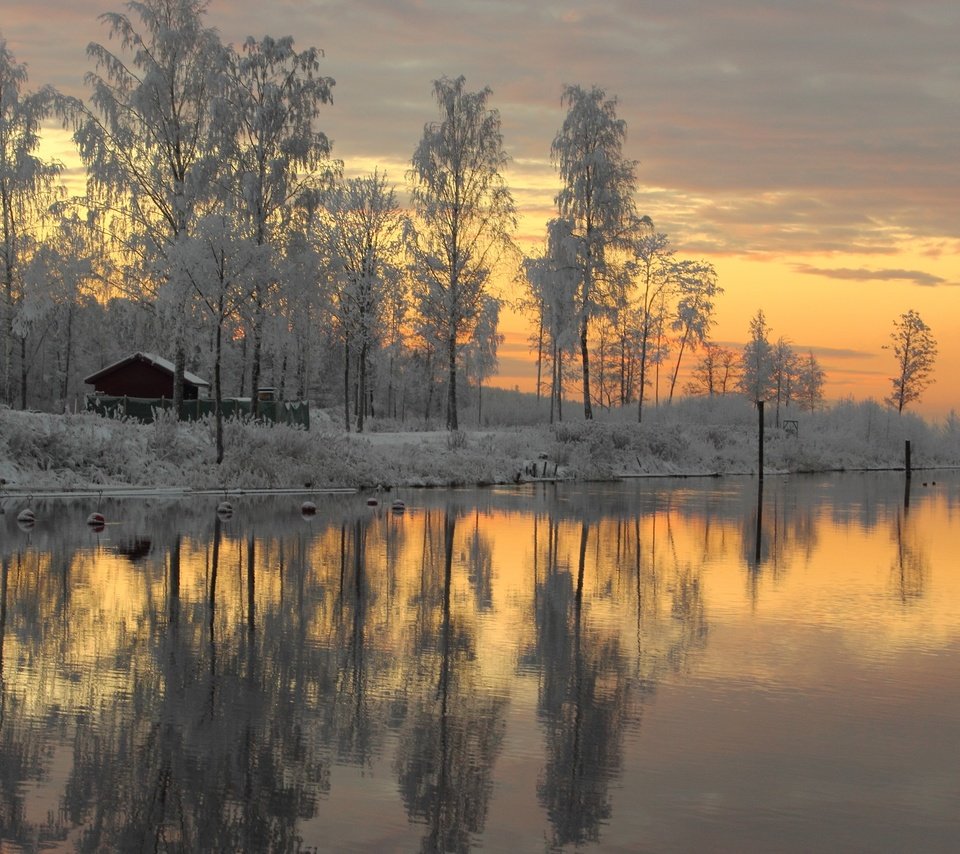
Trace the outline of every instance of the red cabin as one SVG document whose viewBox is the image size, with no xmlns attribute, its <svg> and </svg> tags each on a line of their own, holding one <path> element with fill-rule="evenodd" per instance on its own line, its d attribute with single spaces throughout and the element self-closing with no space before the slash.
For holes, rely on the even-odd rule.
<svg viewBox="0 0 960 854">
<path fill-rule="evenodd" d="M 118 361 L 85 378 L 84 382 L 93 385 L 97 393 L 111 396 L 159 399 L 163 398 L 172 399 L 175 368 L 173 363 L 154 354 L 138 352 Z M 196 375 L 184 371 L 184 400 L 196 400 L 202 390 L 205 397 L 209 389 L 209 383 Z"/>
</svg>

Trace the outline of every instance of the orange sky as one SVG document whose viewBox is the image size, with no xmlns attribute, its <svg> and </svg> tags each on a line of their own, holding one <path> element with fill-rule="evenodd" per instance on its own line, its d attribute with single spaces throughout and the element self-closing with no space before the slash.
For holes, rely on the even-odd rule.
<svg viewBox="0 0 960 854">
<path fill-rule="evenodd" d="M 400 185 L 424 123 L 434 118 L 431 80 L 463 73 L 470 87 L 489 85 L 502 116 L 505 145 L 513 160 L 508 177 L 522 216 L 520 243 L 526 249 L 540 240 L 558 183 L 548 150 L 563 117 L 560 96 L 564 83 L 597 84 L 619 99 L 619 115 L 628 122 L 627 156 L 638 160 L 638 206 L 669 236 L 678 256 L 713 262 L 726 293 L 718 304 L 715 341 L 741 346 L 750 316 L 762 307 L 775 337 L 784 336 L 801 352 L 812 348 L 827 372 L 827 398 L 886 396 L 894 360 L 884 347 L 896 316 L 915 308 L 931 327 L 940 349 L 934 380 L 918 411 L 937 417 L 960 405 L 960 267 L 956 223 L 960 221 L 960 169 L 956 166 L 960 85 L 955 54 L 960 32 L 960 8 L 952 0 L 780 3 L 769 0 L 689 1 L 641 5 L 623 0 L 477 3 L 466 0 L 337 0 L 267 4 L 243 0 L 212 0 L 207 21 L 230 43 L 248 35 L 295 35 L 298 47 L 318 46 L 326 53 L 321 71 L 335 78 L 334 101 L 320 121 L 350 175 L 380 167 Z M 30 74 L 29 89 L 50 83 L 70 94 L 84 95 L 85 44 L 107 38 L 96 14 L 124 7 L 109 0 L 7 1 L 0 32 Z M 533 379 L 522 323 L 507 316 L 499 385 L 530 387 Z"/>
</svg>

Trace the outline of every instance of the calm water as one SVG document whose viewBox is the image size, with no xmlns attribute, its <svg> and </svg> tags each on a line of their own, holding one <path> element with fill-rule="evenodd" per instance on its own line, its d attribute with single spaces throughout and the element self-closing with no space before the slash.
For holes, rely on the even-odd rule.
<svg viewBox="0 0 960 854">
<path fill-rule="evenodd" d="M 0 850 L 491 851 L 960 851 L 960 474 L 917 475 L 907 496 L 901 474 L 768 479 L 760 502 L 751 479 L 400 493 L 408 509 L 368 508 L 362 495 L 321 497 L 316 518 L 301 518 L 299 496 L 236 498 L 233 518 L 218 520 L 215 499 L 104 501 L 105 531 L 85 527 L 96 500 L 33 502 L 37 525 L 24 532 L 15 519 L 24 502 L 7 498 L 0 521 Z"/>
</svg>

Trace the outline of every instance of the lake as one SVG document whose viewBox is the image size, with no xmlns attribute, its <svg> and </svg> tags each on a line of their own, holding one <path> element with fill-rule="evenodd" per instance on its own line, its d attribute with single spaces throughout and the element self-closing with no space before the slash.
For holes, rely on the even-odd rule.
<svg viewBox="0 0 960 854">
<path fill-rule="evenodd" d="M 232 496 L 233 514 L 217 513 L 218 497 L 33 500 L 36 524 L 17 523 L 26 499 L 6 497 L 0 522 L 0 850 L 241 851 L 511 851 L 948 852 L 960 848 L 960 472 L 921 472 L 907 485 L 902 473 L 785 477 L 733 478 L 394 492 L 372 508 L 364 495 L 314 496 L 316 515 L 301 514 L 302 495 Z M 107 522 L 99 531 L 85 522 L 98 505 Z"/>
</svg>

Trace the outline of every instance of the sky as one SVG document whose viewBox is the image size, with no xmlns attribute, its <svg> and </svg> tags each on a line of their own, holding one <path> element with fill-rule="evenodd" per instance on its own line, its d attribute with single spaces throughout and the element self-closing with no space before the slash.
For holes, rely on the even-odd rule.
<svg viewBox="0 0 960 854">
<path fill-rule="evenodd" d="M 212 0 L 206 21 L 236 45 L 249 35 L 294 36 L 297 47 L 323 49 L 322 73 L 335 78 L 334 99 L 320 120 L 349 176 L 381 168 L 400 186 L 424 125 L 436 117 L 431 81 L 463 74 L 470 89 L 491 87 L 511 163 L 507 177 L 521 216 L 518 240 L 525 251 L 540 245 L 559 184 L 549 149 L 565 114 L 560 99 L 564 84 L 598 85 L 618 101 L 618 115 L 628 123 L 625 156 L 637 160 L 638 208 L 668 235 L 678 256 L 712 261 L 725 292 L 718 304 L 714 341 L 742 347 L 751 317 L 762 308 L 774 339 L 784 336 L 801 354 L 812 350 L 827 372 L 827 398 L 887 396 L 895 364 L 888 346 L 894 319 L 912 308 L 929 324 L 940 348 L 933 382 L 918 411 L 937 418 L 960 406 L 960 164 L 960 4 L 949 0 L 611 0 L 556 2 L 525 0 Z M 85 96 L 86 45 L 108 39 L 98 14 L 126 8 L 113 0 L 5 0 L 0 33 L 30 74 L 29 90 L 49 83 L 70 95 Z M 509 314 L 497 384 L 530 388 L 533 375 L 524 322 Z M 74 162 L 66 139 L 51 131 L 47 145 L 68 163 Z"/>
</svg>

